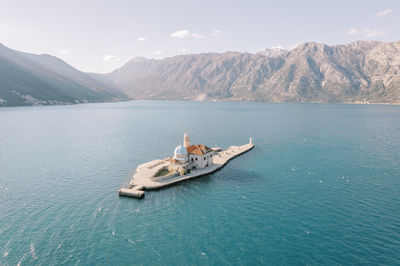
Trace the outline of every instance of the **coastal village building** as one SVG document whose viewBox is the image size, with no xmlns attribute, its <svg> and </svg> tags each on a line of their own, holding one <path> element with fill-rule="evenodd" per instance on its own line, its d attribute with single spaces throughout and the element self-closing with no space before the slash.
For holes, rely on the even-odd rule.
<svg viewBox="0 0 400 266">
<path fill-rule="evenodd" d="M 186 132 L 184 135 L 184 146 L 180 145 L 177 146 L 174 151 L 174 156 L 170 159 L 170 163 L 169 170 L 172 172 L 176 172 L 200 169 L 210 166 L 213 162 L 213 158 L 215 151 L 212 149 L 202 144 L 190 145 L 189 135 Z"/>
</svg>

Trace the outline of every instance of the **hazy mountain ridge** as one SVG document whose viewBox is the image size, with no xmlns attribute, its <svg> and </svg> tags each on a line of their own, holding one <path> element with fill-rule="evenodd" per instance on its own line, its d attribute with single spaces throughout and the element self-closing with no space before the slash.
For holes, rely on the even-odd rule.
<svg viewBox="0 0 400 266">
<path fill-rule="evenodd" d="M 105 75 L 122 89 L 130 98 L 137 99 L 236 100 L 263 101 L 327 102 L 360 102 L 383 103 L 400 103 L 400 41 L 389 43 L 370 41 L 358 41 L 345 45 L 336 45 L 332 46 L 312 42 L 302 44 L 290 50 L 284 50 L 277 48 L 265 50 L 255 54 L 234 52 L 182 55 L 160 60 L 140 58 L 135 58 L 120 68 Z"/>
<path fill-rule="evenodd" d="M 10 49 L 0 44 L 0 106 L 41 105 L 118 101 L 124 99 L 209 100 L 283 101 L 304 102 L 388 103 L 400 103 L 400 41 L 388 43 L 373 41 L 359 41 L 348 44 L 331 46 L 315 42 L 304 43 L 290 50 L 276 48 L 266 49 L 257 53 L 225 52 L 181 55 L 159 60 L 140 57 L 134 58 L 120 68 L 107 74 L 84 73 L 72 67 L 62 60 L 54 56 L 29 54 Z"/>
<path fill-rule="evenodd" d="M 8 48 L 0 44 L 0 106 L 40 105 L 66 104 L 92 102 L 103 102 L 127 99 L 121 91 L 89 74 L 81 72 L 66 63 L 62 60 L 56 57 L 48 55 L 38 55 L 20 52 Z"/>
</svg>

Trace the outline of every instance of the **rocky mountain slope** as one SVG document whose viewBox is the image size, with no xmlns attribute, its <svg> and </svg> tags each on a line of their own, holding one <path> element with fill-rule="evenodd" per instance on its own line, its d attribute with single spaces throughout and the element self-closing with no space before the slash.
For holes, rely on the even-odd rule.
<svg viewBox="0 0 400 266">
<path fill-rule="evenodd" d="M 120 68 L 108 74 L 92 74 L 80 72 L 57 57 L 46 55 L 37 55 L 15 51 L 0 44 L 0 106 L 67 104 L 73 103 L 117 101 L 123 99 L 221 100 L 320 102 L 377 103 L 400 103 L 400 41 L 389 43 L 370 41 L 359 41 L 345 45 L 328 46 L 324 44 L 311 42 L 302 44 L 290 50 L 283 50 L 279 48 L 266 49 L 258 53 L 246 53 L 234 52 L 181 55 L 160 60 L 136 57 Z"/>
<path fill-rule="evenodd" d="M 329 46 L 324 44 L 311 42 L 302 44 L 291 50 L 273 49 L 267 49 L 256 54 L 235 52 L 182 55 L 160 60 L 141 58 L 135 58 L 120 68 L 105 76 L 119 86 L 123 92 L 133 99 L 176 99 L 199 100 L 234 100 L 267 101 L 322 102 L 359 102 L 382 103 L 400 103 L 400 41 L 389 43 L 370 41 L 359 41 L 350 44 Z"/>
<path fill-rule="evenodd" d="M 126 99 L 124 94 L 109 82 L 104 82 L 89 74 L 81 72 L 56 57 L 48 55 L 38 55 L 20 52 L 8 48 L 0 44 L 0 106 L 40 105 L 63 104 L 91 102 L 102 102 Z"/>
</svg>

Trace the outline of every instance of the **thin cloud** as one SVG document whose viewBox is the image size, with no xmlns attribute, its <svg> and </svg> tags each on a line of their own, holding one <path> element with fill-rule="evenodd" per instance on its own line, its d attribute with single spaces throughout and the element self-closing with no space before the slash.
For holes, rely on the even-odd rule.
<svg viewBox="0 0 400 266">
<path fill-rule="evenodd" d="M 214 36 L 218 36 L 222 34 L 222 31 L 217 29 L 213 31 L 211 35 Z"/>
<path fill-rule="evenodd" d="M 206 38 L 204 37 L 206 36 L 195 33 L 191 33 L 191 35 L 190 33 L 191 37 L 199 39 L 201 39 Z"/>
<path fill-rule="evenodd" d="M 190 37 L 198 39 L 202 39 L 206 37 L 205 36 L 197 33 L 192 33 L 188 30 L 180 30 L 170 34 L 170 37 L 175 38 L 183 39 L 184 38 Z"/>
<path fill-rule="evenodd" d="M 359 34 L 359 32 L 356 28 L 352 27 L 354 28 L 349 28 L 346 32 L 347 35 L 352 35 Z"/>
<path fill-rule="evenodd" d="M 173 38 L 187 38 L 185 37 L 189 36 L 189 31 L 187 30 L 180 30 L 178 31 L 177 31 L 173 33 L 172 33 L 169 35 Z"/>
<path fill-rule="evenodd" d="M 163 53 L 161 50 L 156 50 L 158 51 L 154 51 L 153 54 L 155 55 L 159 55 Z"/>
<path fill-rule="evenodd" d="M 146 38 L 144 37 L 139 37 L 137 40 L 141 42 L 145 42 L 146 40 Z"/>
<path fill-rule="evenodd" d="M 370 29 L 368 28 L 363 29 L 359 29 L 352 27 L 354 28 L 349 28 L 346 32 L 347 35 L 361 35 L 365 37 L 366 38 L 370 38 L 387 34 L 387 32 L 383 31 Z"/>
<path fill-rule="evenodd" d="M 180 53 L 186 53 L 187 51 L 187 49 L 183 48 L 177 51 Z"/>
<path fill-rule="evenodd" d="M 366 29 L 364 35 L 364 37 L 369 38 L 375 37 L 378 36 L 385 35 L 386 33 L 387 32 L 376 30 Z"/>
<path fill-rule="evenodd" d="M 389 8 L 388 9 L 381 11 L 377 13 L 376 12 L 376 17 L 378 18 L 382 18 L 393 12 L 393 10 Z"/>
<path fill-rule="evenodd" d="M 117 62 L 121 60 L 117 57 L 113 55 L 105 55 L 102 59 L 103 61 L 110 62 Z"/>
</svg>

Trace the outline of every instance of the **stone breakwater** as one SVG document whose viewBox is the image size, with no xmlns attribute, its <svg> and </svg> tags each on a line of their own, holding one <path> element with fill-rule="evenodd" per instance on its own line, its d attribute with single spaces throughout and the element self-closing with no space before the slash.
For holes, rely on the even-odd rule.
<svg viewBox="0 0 400 266">
<path fill-rule="evenodd" d="M 183 175 L 175 175 L 173 174 L 160 177 L 155 177 L 161 170 L 169 165 L 168 158 L 164 159 L 157 159 L 141 165 L 137 168 L 130 182 L 129 188 L 121 188 L 119 191 L 119 195 L 140 198 L 144 198 L 144 191 L 157 190 L 188 180 L 212 173 L 220 169 L 228 162 L 232 159 L 254 148 L 254 144 L 249 143 L 239 146 L 231 146 L 225 150 L 216 152 L 213 158 L 213 164 L 205 168 L 191 171 L 190 173 Z"/>
</svg>

